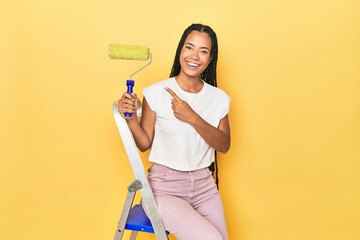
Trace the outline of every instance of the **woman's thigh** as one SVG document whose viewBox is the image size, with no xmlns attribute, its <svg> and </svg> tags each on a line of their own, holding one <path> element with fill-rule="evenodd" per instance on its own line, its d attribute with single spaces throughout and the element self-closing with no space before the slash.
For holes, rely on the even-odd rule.
<svg viewBox="0 0 360 240">
<path fill-rule="evenodd" d="M 223 239 L 222 235 L 213 224 L 196 211 L 188 202 L 180 198 L 171 196 L 157 196 L 156 199 L 160 215 L 164 224 L 165 228 L 177 238 L 177 240 L 197 240 L 201 239 L 214 240 L 221 240 Z"/>
<path fill-rule="evenodd" d="M 223 239 L 226 240 L 228 239 L 228 235 L 227 230 L 226 223 L 222 201 L 219 193 L 215 194 L 214 194 L 210 197 L 196 206 L 195 209 L 198 213 L 206 219 L 219 231 L 222 236 Z"/>
<path fill-rule="evenodd" d="M 162 220 L 167 230 L 169 231 L 179 239 L 228 239 L 223 207 L 220 196 L 210 172 L 206 169 L 192 172 L 180 172 L 155 163 L 150 171 L 149 180 L 152 187 Z"/>
</svg>

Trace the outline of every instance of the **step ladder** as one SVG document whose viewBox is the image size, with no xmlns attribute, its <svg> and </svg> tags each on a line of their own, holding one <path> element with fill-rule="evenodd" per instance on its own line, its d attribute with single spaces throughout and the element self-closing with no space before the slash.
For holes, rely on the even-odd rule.
<svg viewBox="0 0 360 240">
<path fill-rule="evenodd" d="M 125 119 L 120 114 L 118 111 L 118 106 L 117 102 L 113 102 L 113 110 L 114 118 L 131 165 L 133 172 L 135 176 L 135 180 L 128 186 L 128 193 L 126 199 L 116 231 L 114 240 L 118 240 L 122 239 L 125 230 L 132 230 L 130 240 L 136 239 L 137 234 L 139 231 L 155 233 L 157 240 L 168 240 L 167 232 L 164 227 L 158 211 L 153 193 L 150 185 L 134 139 Z M 149 218 L 146 215 L 141 205 L 136 205 L 132 207 L 135 196 L 137 191 L 140 191 L 142 198 L 143 203 L 144 201 Z"/>
</svg>

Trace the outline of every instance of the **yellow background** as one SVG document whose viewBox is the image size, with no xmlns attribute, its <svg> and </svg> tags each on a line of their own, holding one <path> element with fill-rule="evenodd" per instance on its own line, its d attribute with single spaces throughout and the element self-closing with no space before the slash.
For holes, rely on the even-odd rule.
<svg viewBox="0 0 360 240">
<path fill-rule="evenodd" d="M 231 96 L 232 101 L 229 115 L 232 133 L 232 145 L 228 154 L 219 156 L 220 190 L 224 204 L 230 239 L 253 240 L 356 240 L 360 238 L 360 0 L 300 0 L 184 1 L 155 0 L 151 1 L 90 1 L 0 0 L 0 182 L 0 239 L 54 239 L 112 239 L 126 194 L 126 188 L 134 178 L 112 115 L 112 102 L 125 91 L 125 82 L 129 75 L 145 62 L 110 60 L 107 55 L 108 43 L 118 43 L 150 46 L 153 56 L 153 64 L 135 77 L 135 90 L 140 94 L 144 87 L 168 77 L 177 45 L 183 30 L 194 21 L 210 25 L 217 33 L 219 41 L 219 86 Z M 139 239 L 155 239 L 144 233 Z M 146 166 L 148 153 L 142 155 Z"/>
</svg>

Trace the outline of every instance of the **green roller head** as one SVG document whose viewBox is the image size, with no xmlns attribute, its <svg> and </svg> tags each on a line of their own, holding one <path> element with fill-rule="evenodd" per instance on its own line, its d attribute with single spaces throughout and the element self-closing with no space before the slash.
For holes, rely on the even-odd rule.
<svg viewBox="0 0 360 240">
<path fill-rule="evenodd" d="M 149 57 L 149 48 L 144 46 L 127 45 L 115 44 L 110 44 L 108 53 L 110 58 L 113 59 L 118 59 L 139 60 L 147 60 Z"/>
</svg>

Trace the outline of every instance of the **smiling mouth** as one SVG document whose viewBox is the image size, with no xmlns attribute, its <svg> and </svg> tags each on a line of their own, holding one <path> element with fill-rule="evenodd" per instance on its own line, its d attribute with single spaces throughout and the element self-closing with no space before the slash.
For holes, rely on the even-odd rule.
<svg viewBox="0 0 360 240">
<path fill-rule="evenodd" d="M 191 63 L 187 63 L 188 66 L 192 68 L 196 68 L 200 66 L 197 64 Z"/>
</svg>

